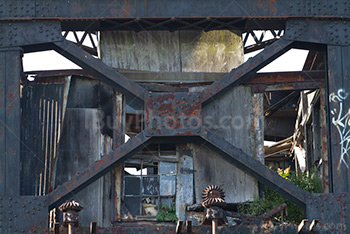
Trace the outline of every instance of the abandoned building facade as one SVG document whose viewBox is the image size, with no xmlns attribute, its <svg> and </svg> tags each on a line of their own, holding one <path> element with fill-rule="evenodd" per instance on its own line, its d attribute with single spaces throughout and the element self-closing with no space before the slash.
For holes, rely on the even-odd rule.
<svg viewBox="0 0 350 234">
<path fill-rule="evenodd" d="M 163 210 L 172 211 L 176 220 L 186 221 L 187 233 L 207 233 L 210 228 L 204 221 L 207 207 L 203 204 L 203 191 L 209 185 L 216 185 L 217 194 L 225 195 L 225 221 L 217 231 L 227 233 L 239 231 L 243 233 L 282 232 L 349 233 L 350 172 L 349 167 L 350 107 L 349 58 L 350 4 L 346 1 L 271 1 L 267 0 L 223 1 L 157 1 L 153 0 L 117 1 L 103 0 L 77 1 L 2 0 L 0 4 L 0 74 L 0 233 L 65 233 L 66 213 L 67 206 L 60 206 L 67 201 L 76 201 L 74 210 L 79 211 L 79 225 L 71 230 L 80 233 L 102 233 L 181 233 L 182 222 L 160 222 L 159 214 Z M 238 213 L 238 206 L 256 199 L 264 199 L 267 186 L 305 211 L 303 223 L 284 224 L 277 226 L 271 223 L 272 215 L 285 209 L 284 205 L 258 217 Z M 39 51 L 54 51 L 77 65 L 82 69 L 23 71 L 23 54 Z M 294 49 L 306 51 L 306 58 L 292 58 L 303 62 L 303 68 L 297 71 L 286 70 L 282 72 L 261 71 L 265 66 Z M 316 193 L 308 192 L 278 174 L 277 170 L 287 170 L 306 176 L 314 172 L 321 184 L 321 190 Z"/>
</svg>

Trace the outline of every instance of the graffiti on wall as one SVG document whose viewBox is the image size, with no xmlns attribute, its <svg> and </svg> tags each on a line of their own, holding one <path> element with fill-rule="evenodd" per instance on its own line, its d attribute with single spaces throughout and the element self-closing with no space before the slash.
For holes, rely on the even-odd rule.
<svg viewBox="0 0 350 234">
<path fill-rule="evenodd" d="M 334 107 L 331 111 L 332 117 L 331 121 L 333 125 L 337 128 L 339 134 L 340 140 L 339 144 L 340 144 L 341 149 L 340 162 L 338 168 L 339 170 L 340 165 L 343 164 L 348 168 L 349 168 L 349 166 L 347 162 L 347 158 L 349 157 L 350 144 L 350 108 L 347 110 L 343 110 L 343 102 L 347 99 L 348 95 L 343 89 L 339 89 L 337 93 L 331 93 L 329 96 L 329 101 L 330 103 L 334 102 Z"/>
</svg>

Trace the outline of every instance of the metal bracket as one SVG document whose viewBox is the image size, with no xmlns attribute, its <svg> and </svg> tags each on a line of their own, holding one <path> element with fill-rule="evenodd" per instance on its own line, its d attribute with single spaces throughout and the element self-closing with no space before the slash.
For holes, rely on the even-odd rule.
<svg viewBox="0 0 350 234">
<path fill-rule="evenodd" d="M 14 197 L 0 197 L 0 233 L 43 233 L 47 232 L 48 226 L 48 201 L 46 196 L 36 196 Z"/>
<path fill-rule="evenodd" d="M 292 40 L 306 42 L 325 44 L 338 45 L 350 45 L 350 36 L 348 30 L 350 30 L 350 22 L 345 20 L 343 21 L 338 21 L 334 20 L 330 21 L 310 20 L 287 20 L 286 27 L 285 36 L 288 40 Z"/>
<path fill-rule="evenodd" d="M 145 101 L 146 135 L 151 136 L 176 136 L 183 135 L 185 136 L 200 135 L 202 128 L 202 118 L 201 97 L 200 93 L 151 93 Z"/>
<path fill-rule="evenodd" d="M 0 23 L 0 47 L 14 47 L 30 45 L 47 43 L 60 41 L 64 40 L 61 34 L 61 24 L 57 21 L 42 21 L 38 22 L 16 22 Z"/>
</svg>

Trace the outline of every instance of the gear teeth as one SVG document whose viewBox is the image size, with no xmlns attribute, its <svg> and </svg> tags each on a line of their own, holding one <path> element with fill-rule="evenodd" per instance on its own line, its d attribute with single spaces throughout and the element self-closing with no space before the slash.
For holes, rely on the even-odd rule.
<svg viewBox="0 0 350 234">
<path fill-rule="evenodd" d="M 224 199 L 225 198 L 225 194 L 223 190 L 223 189 L 216 185 L 215 185 L 211 184 L 213 185 L 209 185 L 203 190 L 202 197 L 203 201 L 202 206 L 206 208 L 208 208 L 212 206 L 215 206 L 222 207 L 226 205 L 226 203 Z"/>
</svg>

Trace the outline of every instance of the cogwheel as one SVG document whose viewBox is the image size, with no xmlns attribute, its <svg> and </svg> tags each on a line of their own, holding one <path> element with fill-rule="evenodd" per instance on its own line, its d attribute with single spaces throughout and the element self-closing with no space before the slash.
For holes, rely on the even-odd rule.
<svg viewBox="0 0 350 234">
<path fill-rule="evenodd" d="M 78 212 L 82 210 L 83 208 L 79 203 L 75 201 L 70 201 L 72 202 L 67 202 L 63 203 L 60 207 L 59 205 L 59 210 L 63 211 L 61 212 L 66 212 L 68 210 L 74 210 L 78 211 Z"/>
<path fill-rule="evenodd" d="M 226 205 L 226 203 L 224 199 L 225 198 L 225 194 L 223 190 L 223 189 L 216 185 L 209 185 L 203 190 L 203 194 L 202 195 L 203 201 L 202 206 L 206 208 L 208 208 L 213 206 L 222 207 Z"/>
</svg>

